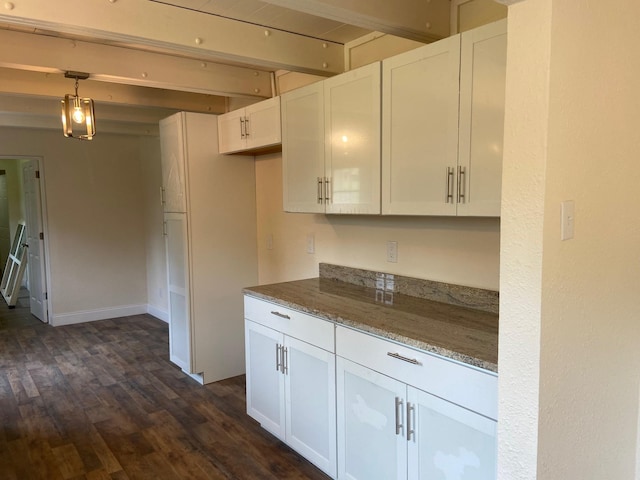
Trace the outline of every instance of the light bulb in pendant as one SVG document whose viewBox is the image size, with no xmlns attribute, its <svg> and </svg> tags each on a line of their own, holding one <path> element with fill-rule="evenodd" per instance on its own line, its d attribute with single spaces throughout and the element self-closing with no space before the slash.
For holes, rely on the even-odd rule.
<svg viewBox="0 0 640 480">
<path fill-rule="evenodd" d="M 76 106 L 73 111 L 72 118 L 74 122 L 80 124 L 84 123 L 85 119 L 85 116 L 80 106 Z"/>
</svg>

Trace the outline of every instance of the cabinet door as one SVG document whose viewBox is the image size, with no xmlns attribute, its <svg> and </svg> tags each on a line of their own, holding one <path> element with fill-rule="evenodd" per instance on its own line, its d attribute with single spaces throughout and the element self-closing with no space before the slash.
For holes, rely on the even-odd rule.
<svg viewBox="0 0 640 480">
<path fill-rule="evenodd" d="M 262 147 L 281 143 L 280 101 L 280 97 L 275 97 L 252 105 L 245 108 L 245 126 L 246 146 L 248 149 Z"/>
<path fill-rule="evenodd" d="M 229 153 L 239 151 L 246 149 L 245 109 L 240 109 L 218 116 L 218 143 L 219 153 Z"/>
<path fill-rule="evenodd" d="M 184 129 L 184 118 L 182 113 L 177 113 L 159 122 L 161 149 L 162 183 L 162 191 L 163 211 L 168 212 L 186 212 L 185 146 Z"/>
<path fill-rule="evenodd" d="M 279 368 L 283 359 L 281 348 L 285 336 L 281 333 L 245 319 L 246 388 L 247 414 L 259 422 L 261 426 L 283 441 L 285 437 L 285 421 L 284 376 Z"/>
<path fill-rule="evenodd" d="M 500 216 L 504 118 L 505 79 L 506 73 L 506 20 L 498 22 L 463 33 L 461 42 L 460 105 L 459 167 L 463 173 L 461 180 L 461 190 L 458 197 L 458 215 L 489 216 Z"/>
<path fill-rule="evenodd" d="M 407 385 L 337 356 L 337 413 L 338 435 L 338 478 L 353 480 L 385 480 L 407 478 L 407 446 L 404 420 L 406 413 L 404 400 Z"/>
<path fill-rule="evenodd" d="M 285 337 L 285 346 L 287 350 L 285 376 L 286 420 L 286 442 L 293 448 L 334 479 L 336 474 L 336 418 L 335 395 L 335 355 L 319 348 L 290 337 Z"/>
<path fill-rule="evenodd" d="M 283 179 L 283 200 L 284 210 L 290 212 L 322 213 L 325 211 L 323 190 L 324 166 L 324 123 L 323 82 L 318 82 L 282 95 L 281 100 Z"/>
<path fill-rule="evenodd" d="M 325 175 L 330 181 L 329 198 L 326 208 L 326 213 L 361 214 L 380 214 L 380 106 L 381 91 L 380 62 L 373 64 L 350 71 L 324 81 L 325 125 Z"/>
<path fill-rule="evenodd" d="M 409 428 L 408 436 L 409 480 L 429 480 L 437 478 L 463 480 L 496 480 L 496 422 L 485 417 L 412 387 L 408 387 L 408 411 L 407 420 Z"/>
<path fill-rule="evenodd" d="M 455 171 L 457 164 L 459 64 L 460 58 L 460 36 L 456 35 L 383 61 L 383 72 L 382 183 L 382 214 L 427 215 L 455 215 Z"/>
<path fill-rule="evenodd" d="M 185 213 L 166 213 L 164 221 L 168 276 L 168 294 L 170 319 L 169 334 L 170 360 L 188 373 L 197 373 L 192 371 L 192 346 L 190 313 L 189 275 L 187 219 Z"/>
</svg>

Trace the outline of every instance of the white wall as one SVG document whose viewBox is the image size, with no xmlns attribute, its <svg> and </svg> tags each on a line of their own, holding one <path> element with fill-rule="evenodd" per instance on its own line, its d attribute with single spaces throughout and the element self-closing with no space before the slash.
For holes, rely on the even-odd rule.
<svg viewBox="0 0 640 480">
<path fill-rule="evenodd" d="M 165 248 L 162 225 L 163 225 L 163 214 L 160 199 L 160 189 L 162 182 L 162 174 L 160 158 L 160 144 L 159 137 L 142 137 L 140 141 L 139 156 L 140 154 L 143 181 L 142 185 L 144 200 L 145 239 L 146 249 L 147 297 L 150 313 L 168 322 L 168 300 L 166 291 L 167 279 Z"/>
<path fill-rule="evenodd" d="M 141 187 L 143 181 L 139 157 L 139 141 L 137 137 L 103 134 L 98 134 L 91 143 L 64 138 L 60 131 L 2 127 L 0 131 L 0 155 L 39 156 L 44 158 L 48 227 L 47 238 L 50 251 L 52 312 L 50 316 L 52 323 L 67 323 L 121 314 L 131 311 L 133 307 L 147 309 L 144 203 Z"/>
<path fill-rule="evenodd" d="M 318 276 L 318 263 L 325 262 L 495 290 L 498 290 L 499 256 L 499 220 L 494 218 L 383 217 L 375 216 L 333 216 L 285 213 L 282 206 L 282 163 L 280 154 L 256 157 L 259 275 L 260 284 Z M 386 263 L 386 243 L 390 239 L 398 242 L 398 263 Z M 306 240 L 309 233 L 315 236 L 315 254 L 306 254 Z M 269 235 L 273 235 L 273 249 L 266 248 Z"/>
<path fill-rule="evenodd" d="M 528 0 L 510 7 L 505 150 L 500 325 L 499 479 L 605 479 L 630 480 L 636 477 L 640 370 L 640 253 L 640 225 L 636 209 L 640 196 L 637 157 L 640 146 L 640 91 L 637 86 L 640 73 L 640 43 L 636 40 L 640 5 L 636 0 L 619 1 L 614 8 L 605 2 L 590 2 L 588 6 L 577 0 Z M 560 202 L 574 199 L 576 207 L 574 240 L 560 241 Z M 612 26 L 604 36 L 594 34 L 604 25 Z"/>
</svg>

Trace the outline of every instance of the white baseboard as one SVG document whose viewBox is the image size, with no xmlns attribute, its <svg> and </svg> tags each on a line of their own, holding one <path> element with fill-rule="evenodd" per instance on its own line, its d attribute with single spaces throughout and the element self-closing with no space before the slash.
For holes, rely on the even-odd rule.
<svg viewBox="0 0 640 480">
<path fill-rule="evenodd" d="M 147 313 L 151 315 L 160 320 L 164 321 L 165 323 L 169 323 L 169 312 L 165 310 L 162 310 L 152 305 L 147 305 Z"/>
<path fill-rule="evenodd" d="M 80 311 L 54 315 L 49 318 L 51 326 L 58 326 L 75 324 L 93 321 L 117 318 L 127 316 L 144 314 L 148 312 L 148 307 L 145 303 L 138 305 L 127 305 L 102 309 Z"/>
</svg>

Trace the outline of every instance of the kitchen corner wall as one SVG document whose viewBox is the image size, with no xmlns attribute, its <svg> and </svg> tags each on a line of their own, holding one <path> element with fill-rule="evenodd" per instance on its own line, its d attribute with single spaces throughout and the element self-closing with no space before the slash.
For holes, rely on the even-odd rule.
<svg viewBox="0 0 640 480">
<path fill-rule="evenodd" d="M 284 212 L 282 201 L 282 162 L 281 153 L 256 157 L 256 179 L 259 283 L 264 284 L 318 276 L 318 263 L 325 262 L 469 286 L 498 290 L 499 280 L 500 220 L 495 218 L 369 216 L 298 214 Z M 386 241 L 398 241 L 398 263 L 386 262 Z M 314 235 L 315 254 L 306 253 L 308 235 Z"/>
</svg>

